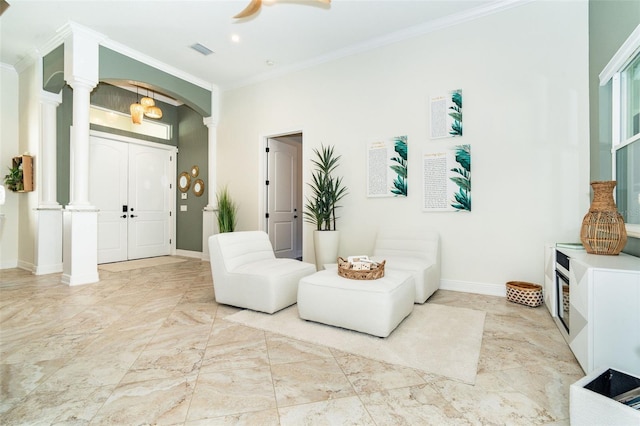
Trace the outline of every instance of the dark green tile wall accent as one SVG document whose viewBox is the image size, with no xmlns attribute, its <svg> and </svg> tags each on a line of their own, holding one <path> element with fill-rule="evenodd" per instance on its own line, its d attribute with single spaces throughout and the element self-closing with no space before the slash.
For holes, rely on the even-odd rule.
<svg viewBox="0 0 640 426">
<path fill-rule="evenodd" d="M 199 174 L 197 178 L 191 178 L 191 185 L 198 178 L 203 180 L 205 185 L 204 193 L 199 197 L 195 197 L 192 186 L 187 193 L 187 200 L 181 200 L 181 191 L 176 191 L 177 220 L 176 221 L 177 235 L 176 248 L 183 250 L 202 252 L 202 211 L 208 202 L 208 175 L 209 171 L 208 156 L 208 128 L 204 125 L 202 116 L 186 106 L 177 107 L 179 125 L 178 134 L 179 142 L 178 165 L 177 176 L 182 172 L 189 172 L 194 165 L 199 166 Z M 180 205 L 186 205 L 188 210 L 184 212 L 180 211 Z"/>
</svg>

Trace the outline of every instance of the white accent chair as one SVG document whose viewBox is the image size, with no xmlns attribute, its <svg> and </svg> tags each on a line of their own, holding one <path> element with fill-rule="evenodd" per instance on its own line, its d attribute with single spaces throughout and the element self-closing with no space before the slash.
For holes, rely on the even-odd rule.
<svg viewBox="0 0 640 426">
<path fill-rule="evenodd" d="M 440 286 L 441 271 L 440 238 L 438 232 L 426 229 L 404 228 L 387 228 L 378 230 L 372 260 L 379 262 L 386 259 L 385 268 L 409 272 L 413 275 L 416 288 L 415 303 L 423 304 Z"/>
<path fill-rule="evenodd" d="M 293 259 L 276 258 L 268 236 L 264 231 L 245 231 L 216 234 L 210 237 L 208 241 L 215 298 L 218 303 L 269 313 L 274 313 L 297 302 L 298 284 L 300 279 L 316 272 L 315 265 L 298 261 Z"/>
</svg>

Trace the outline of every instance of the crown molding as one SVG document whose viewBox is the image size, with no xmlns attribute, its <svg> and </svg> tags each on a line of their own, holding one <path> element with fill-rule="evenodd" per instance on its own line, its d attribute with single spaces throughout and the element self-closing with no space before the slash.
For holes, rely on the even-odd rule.
<svg viewBox="0 0 640 426">
<path fill-rule="evenodd" d="M 0 62 L 0 68 L 5 69 L 3 70 L 11 71 L 17 73 L 17 72 L 16 68 L 12 65 L 6 63 Z"/>
<path fill-rule="evenodd" d="M 180 79 L 210 91 L 214 87 L 213 83 L 205 81 L 164 63 L 153 58 L 122 44 L 106 38 L 101 44 L 101 45 L 154 68 L 167 73 Z"/>
<path fill-rule="evenodd" d="M 250 85 L 323 64 L 329 62 L 413 38 L 484 17 L 509 9 L 531 3 L 537 0 L 500 0 L 459 13 L 436 20 L 414 26 L 389 34 L 375 38 L 334 51 L 328 54 L 316 57 L 310 60 L 291 65 L 234 83 L 224 87 L 225 91 Z"/>
</svg>

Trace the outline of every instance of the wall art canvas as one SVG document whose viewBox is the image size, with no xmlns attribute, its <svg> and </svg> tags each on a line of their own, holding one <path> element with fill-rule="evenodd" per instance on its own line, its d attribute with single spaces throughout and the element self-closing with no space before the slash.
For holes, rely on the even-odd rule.
<svg viewBox="0 0 640 426">
<path fill-rule="evenodd" d="M 445 94 L 430 97 L 431 133 L 431 139 L 462 136 L 463 132 L 462 119 L 462 89 L 453 90 Z"/>
<path fill-rule="evenodd" d="M 443 212 L 460 211 L 471 212 L 471 148 L 469 144 L 452 146 L 451 148 L 438 151 L 424 151 L 423 156 L 423 211 L 439 211 Z"/>
<path fill-rule="evenodd" d="M 368 144 L 367 151 L 367 197 L 390 197 L 407 196 L 407 174 L 408 152 L 407 136 L 398 136 L 389 139 L 372 142 Z"/>
</svg>

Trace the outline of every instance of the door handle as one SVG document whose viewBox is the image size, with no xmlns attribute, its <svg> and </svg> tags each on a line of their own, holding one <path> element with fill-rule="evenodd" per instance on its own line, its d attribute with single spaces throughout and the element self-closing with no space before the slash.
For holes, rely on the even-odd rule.
<svg viewBox="0 0 640 426">
<path fill-rule="evenodd" d="M 133 215 L 133 214 L 129 216 L 132 218 L 139 217 L 137 215 Z"/>
<path fill-rule="evenodd" d="M 121 218 L 125 218 L 128 216 L 125 214 L 121 216 Z"/>
<path fill-rule="evenodd" d="M 299 217 L 296 215 L 294 215 L 294 219 L 297 218 Z"/>
</svg>

